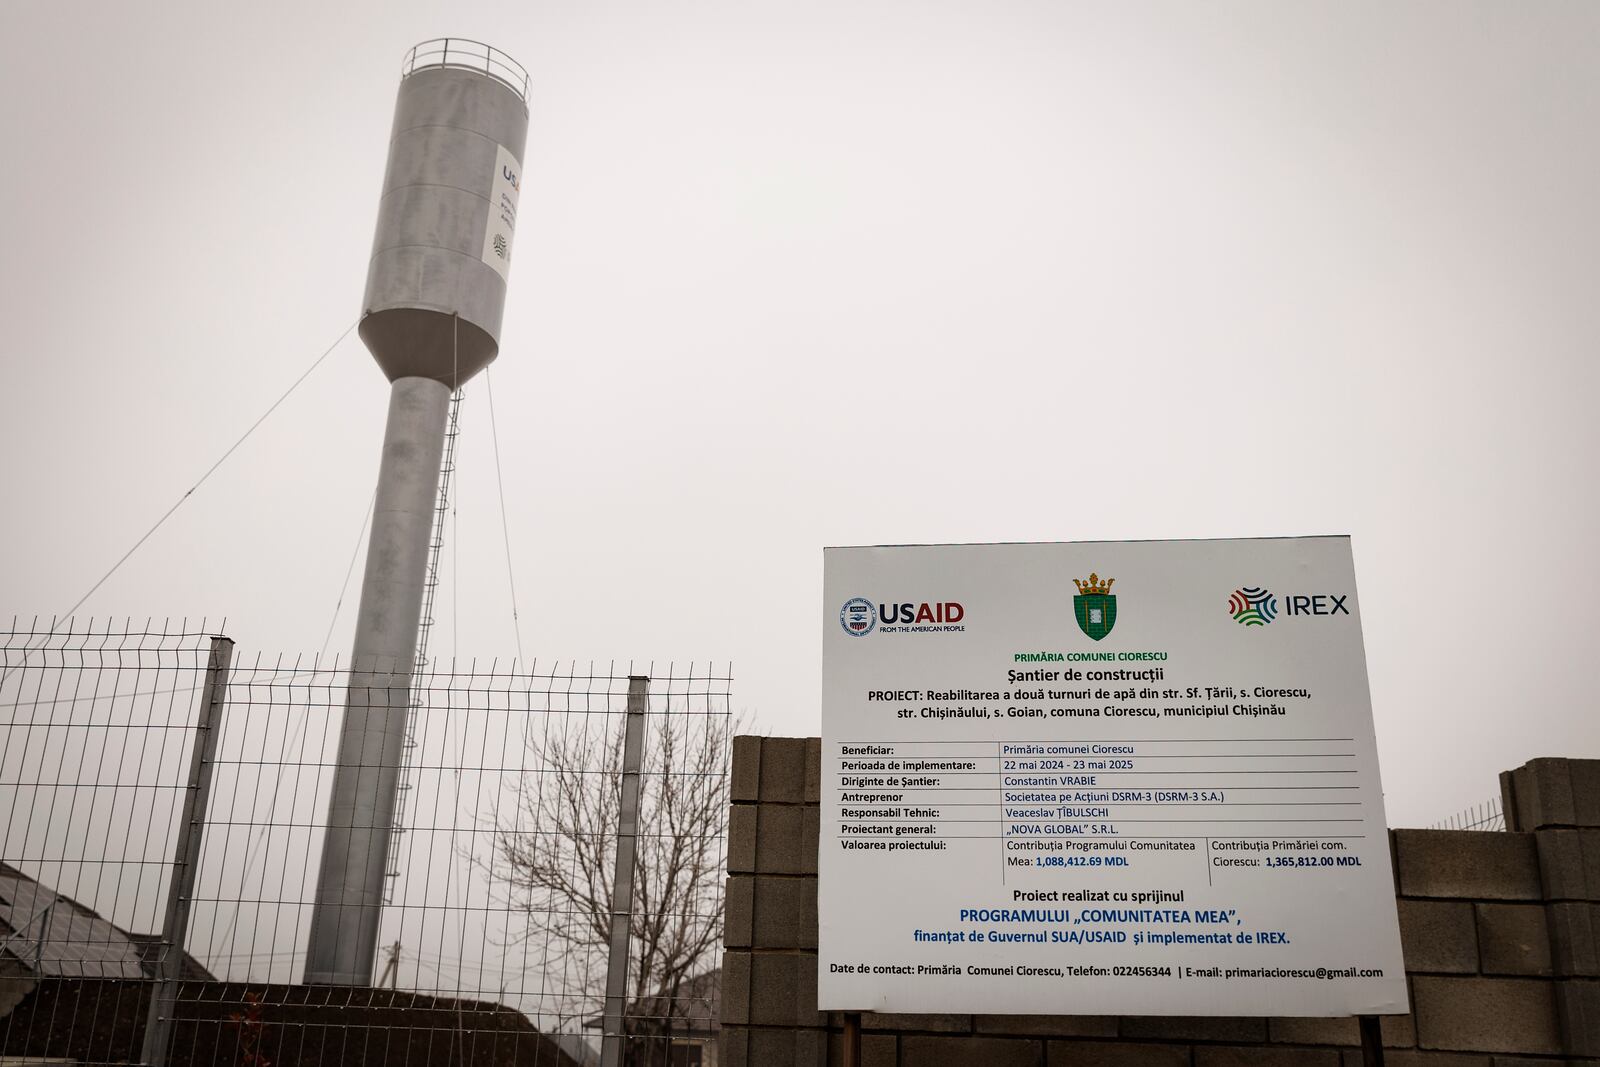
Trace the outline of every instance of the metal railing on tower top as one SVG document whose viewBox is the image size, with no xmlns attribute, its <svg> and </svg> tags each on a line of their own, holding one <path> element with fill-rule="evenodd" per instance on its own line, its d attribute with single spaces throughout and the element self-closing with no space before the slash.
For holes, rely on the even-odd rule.
<svg viewBox="0 0 1600 1067">
<path fill-rule="evenodd" d="M 515 91 L 526 102 L 530 76 L 522 65 L 505 53 L 483 42 L 462 38 L 439 38 L 421 42 L 408 51 L 402 65 L 402 79 L 427 69 L 448 68 L 474 71 L 500 81 Z"/>
</svg>

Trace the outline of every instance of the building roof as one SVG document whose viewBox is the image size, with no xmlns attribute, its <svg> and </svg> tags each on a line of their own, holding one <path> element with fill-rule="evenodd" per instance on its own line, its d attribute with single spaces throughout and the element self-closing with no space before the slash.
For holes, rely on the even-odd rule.
<svg viewBox="0 0 1600 1067">
<path fill-rule="evenodd" d="M 720 1029 L 720 1004 L 721 974 L 719 968 L 685 980 L 674 998 L 664 990 L 630 1003 L 625 1013 L 628 1018 L 671 1022 L 674 1030 L 680 1030 L 686 1035 L 713 1035 Z M 600 1028 L 604 1018 L 598 1016 L 585 1021 L 584 1028 Z"/>
<path fill-rule="evenodd" d="M 4 862 L 0 862 L 0 973 L 66 978 L 144 978 L 153 976 L 161 944 L 159 935 L 130 934 L 74 899 L 60 893 Z M 212 975 L 186 952 L 179 977 L 189 980 L 214 980 Z"/>
</svg>

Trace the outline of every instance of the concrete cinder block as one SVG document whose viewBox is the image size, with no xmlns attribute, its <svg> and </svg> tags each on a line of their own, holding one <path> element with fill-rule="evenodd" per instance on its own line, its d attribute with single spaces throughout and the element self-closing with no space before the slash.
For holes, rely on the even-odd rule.
<svg viewBox="0 0 1600 1067">
<path fill-rule="evenodd" d="M 804 802 L 813 804 L 821 802 L 821 739 L 817 737 L 806 738 Z"/>
<path fill-rule="evenodd" d="M 995 1037 L 909 1035 L 901 1038 L 901 1067 L 1044 1067 L 1044 1046 L 1040 1040 L 999 1038 Z"/>
<path fill-rule="evenodd" d="M 737 735 L 733 740 L 730 780 L 730 800 L 735 803 L 751 803 L 759 800 L 759 787 L 762 738 L 749 735 Z"/>
<path fill-rule="evenodd" d="M 1508 826 L 1523 831 L 1557 828 L 1600 828 L 1600 761 L 1560 758 L 1538 758 L 1502 776 L 1502 790 Z"/>
<path fill-rule="evenodd" d="M 817 908 L 817 879 L 809 877 L 758 876 L 754 879 L 753 902 L 753 945 L 757 948 L 814 950 L 817 946 L 818 929 Z"/>
<path fill-rule="evenodd" d="M 1472 974 L 1478 972 L 1479 958 L 1476 928 L 1472 903 L 1402 899 L 1397 902 L 1401 936 L 1406 969 L 1410 973 L 1445 973 Z"/>
<path fill-rule="evenodd" d="M 1223 1017 L 1189 1017 L 1129 1016 L 1120 1020 L 1120 1035 L 1127 1038 L 1146 1039 L 1264 1042 L 1267 1038 L 1267 1022 L 1265 1018 Z"/>
<path fill-rule="evenodd" d="M 748 875 L 729 875 L 725 884 L 724 921 L 724 948 L 749 948 L 752 944 L 753 931 L 755 878 Z"/>
<path fill-rule="evenodd" d="M 1557 1008 L 1560 1028 L 1566 1045 L 1565 1051 L 1572 1056 L 1600 1057 L 1600 982 L 1577 980 L 1555 982 Z"/>
<path fill-rule="evenodd" d="M 1573 800 L 1575 822 L 1580 826 L 1590 828 L 1600 828 L 1600 759 L 1575 759 L 1567 761 Z"/>
<path fill-rule="evenodd" d="M 806 739 L 770 737 L 764 739 L 761 754 L 760 799 L 763 803 L 800 804 L 805 799 Z"/>
<path fill-rule="evenodd" d="M 1385 1052 L 1385 1067 L 1490 1067 L 1490 1056 L 1480 1055 L 1446 1052 L 1415 1050 L 1398 1050 Z M 1363 1067 L 1360 1050 L 1347 1054 L 1346 1067 Z"/>
<path fill-rule="evenodd" d="M 1584 977 L 1600 977 L 1600 904 L 1573 902 L 1562 902 L 1549 905 L 1546 910 L 1546 919 L 1549 932 L 1554 973 L 1561 976 Z"/>
<path fill-rule="evenodd" d="M 1600 830 L 1542 830 L 1533 834 L 1545 899 L 1549 901 L 1600 901 Z"/>
<path fill-rule="evenodd" d="M 1269 1040 L 1275 1043 L 1342 1046 L 1360 1046 L 1359 1024 L 1355 1018 L 1273 1018 L 1268 1021 Z"/>
<path fill-rule="evenodd" d="M 1394 831 L 1401 894 L 1408 897 L 1534 901 L 1542 899 L 1538 860 L 1532 835 L 1499 831 L 1493 832 L 1399 829 Z"/>
<path fill-rule="evenodd" d="M 862 1031 L 916 1031 L 969 1034 L 973 1031 L 973 1016 L 957 1014 L 907 1014 L 862 1012 Z"/>
<path fill-rule="evenodd" d="M 756 869 L 757 847 L 758 806 L 745 804 L 735 804 L 730 809 L 728 836 L 727 866 L 729 873 L 753 873 Z"/>
<path fill-rule="evenodd" d="M 802 813 L 801 831 L 802 835 L 800 860 L 802 868 L 801 873 L 815 875 L 818 869 L 818 855 L 820 831 L 820 807 L 808 806 L 800 809 Z"/>
<path fill-rule="evenodd" d="M 1275 1018 L 1268 1021 L 1269 1040 L 1276 1043 L 1360 1047 L 1360 1033 L 1358 1020 L 1352 1017 L 1337 1018 Z M 1408 1015 L 1380 1016 L 1380 1031 L 1385 1048 L 1405 1048 L 1415 1046 L 1416 1038 L 1412 1017 Z"/>
<path fill-rule="evenodd" d="M 789 1030 L 769 1031 L 756 1031 L 744 1030 L 743 1037 L 745 1052 L 744 1067 L 766 1067 L 770 1063 L 775 1063 L 783 1067 L 792 1067 L 792 1051 L 786 1056 L 774 1048 L 773 1034 L 787 1038 L 792 1036 L 793 1032 Z"/>
<path fill-rule="evenodd" d="M 1388 1015 L 1380 1017 L 1380 1037 L 1385 1048 L 1410 1048 L 1416 1046 L 1417 1040 L 1414 1016 L 1410 1014 L 1404 1015 Z"/>
<path fill-rule="evenodd" d="M 1413 979 L 1414 1007 L 1419 1043 L 1424 1049 L 1532 1054 L 1559 1054 L 1562 1050 L 1554 992 L 1555 983 L 1538 979 L 1419 977 Z"/>
<path fill-rule="evenodd" d="M 751 956 L 750 952 L 726 951 L 723 956 L 720 1000 L 721 1022 L 724 1027 L 746 1025 L 750 1020 L 749 1011 L 751 988 Z"/>
<path fill-rule="evenodd" d="M 1105 1042 L 1049 1041 L 1048 1046 L 1048 1067 L 1190 1067 L 1190 1048 L 1186 1045 L 1170 1045 L 1124 1042 Z"/>
<path fill-rule="evenodd" d="M 1475 906 L 1477 921 L 1482 971 L 1489 975 L 1547 976 L 1553 973 L 1550 936 L 1544 907 L 1532 904 L 1502 904 L 1480 903 Z"/>
<path fill-rule="evenodd" d="M 749 1057 L 748 1030 L 741 1027 L 732 1027 L 724 1025 L 718 1033 L 718 1062 L 721 1067 L 750 1067 L 752 1062 Z"/>
<path fill-rule="evenodd" d="M 757 1029 L 749 1031 L 749 1067 L 827 1067 L 826 1031 L 810 1029 L 778 1029 L 772 1030 Z"/>
<path fill-rule="evenodd" d="M 1322 1050 L 1299 1048 L 1216 1046 L 1203 1045 L 1194 1048 L 1194 1067 L 1340 1067 L 1341 1061 L 1340 1053 L 1333 1049 Z"/>
<path fill-rule="evenodd" d="M 811 1027 L 820 1029 L 826 1026 L 824 1017 L 817 1011 L 817 956 L 792 953 L 756 952 L 751 954 L 749 1022 L 753 1025 Z"/>
<path fill-rule="evenodd" d="M 1004 1034 L 1024 1036 L 1072 1037 L 1117 1037 L 1117 1018 L 1110 1016 L 1077 1016 L 1005 1015 L 978 1015 L 972 1017 L 975 1031 L 981 1034 Z"/>
<path fill-rule="evenodd" d="M 759 813 L 755 836 L 755 853 L 754 872 L 766 874 L 793 874 L 815 873 L 815 836 L 807 865 L 803 826 L 804 814 L 808 811 L 816 813 L 818 809 L 787 805 L 761 804 L 754 807 Z"/>
<path fill-rule="evenodd" d="M 898 1038 L 891 1034 L 869 1034 L 863 1033 L 861 1037 L 861 1067 L 897 1067 L 898 1055 Z M 829 1035 L 829 1064 L 833 1067 L 843 1063 L 843 1034 L 836 1031 Z"/>
<path fill-rule="evenodd" d="M 828 1067 L 828 1035 L 826 1030 L 816 1029 L 808 1029 L 795 1032 L 795 1058 L 797 1067 Z"/>
</svg>

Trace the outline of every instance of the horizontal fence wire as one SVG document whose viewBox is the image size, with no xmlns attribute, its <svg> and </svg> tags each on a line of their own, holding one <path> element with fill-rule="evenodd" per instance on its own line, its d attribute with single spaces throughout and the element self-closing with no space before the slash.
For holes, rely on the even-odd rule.
<svg viewBox="0 0 1600 1067">
<path fill-rule="evenodd" d="M 731 715 L 729 671 L 706 664 L 433 662 L 414 680 L 404 811 L 369 986 L 305 985 L 307 947 L 350 674 L 338 661 L 234 654 L 226 682 L 166 1062 L 173 1064 L 589 1064 L 598 1062 L 620 794 L 620 761 L 630 676 L 649 677 L 628 992 L 625 1063 L 666 1065 L 712 1063 L 719 999 Z M 6 680 L 0 687 L 0 807 L 8 812 L 0 862 L 0 1056 L 57 1056 L 83 1063 L 137 1062 L 161 932 L 211 643 L 209 634 L 0 634 Z M 47 924 L 34 915 L 53 900 Z"/>
<path fill-rule="evenodd" d="M 1500 798 L 1496 797 L 1479 804 L 1475 805 L 1431 825 L 1430 829 L 1488 831 L 1506 831 L 1505 817 Z"/>
</svg>

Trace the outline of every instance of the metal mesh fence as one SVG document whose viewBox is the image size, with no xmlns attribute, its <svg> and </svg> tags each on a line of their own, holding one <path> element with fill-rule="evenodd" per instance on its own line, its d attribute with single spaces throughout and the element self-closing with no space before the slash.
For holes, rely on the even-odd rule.
<svg viewBox="0 0 1600 1067">
<path fill-rule="evenodd" d="M 404 795 L 370 986 L 304 985 L 306 951 L 349 674 L 337 662 L 235 655 L 219 677 L 211 637 L 103 629 L 95 633 L 0 636 L 0 809 L 6 812 L 0 860 L 0 1056 L 58 1057 L 80 1062 L 514 1064 L 597 1064 L 613 912 L 612 877 L 617 854 L 623 736 L 630 686 L 647 693 L 624 1019 L 624 1063 L 714 1064 L 731 715 L 728 672 L 705 665 L 440 663 L 414 680 Z M 185 838 L 184 797 L 195 795 L 198 764 L 204 763 L 209 794 L 197 834 Z M 184 901 L 180 954 L 162 923 L 176 886 Z M 210 681 L 220 702 L 211 746 L 197 749 Z M 192 842 L 193 889 L 174 876 L 185 840 Z M 147 1032 L 161 1037 L 159 1050 L 145 1048 Z"/>
</svg>

